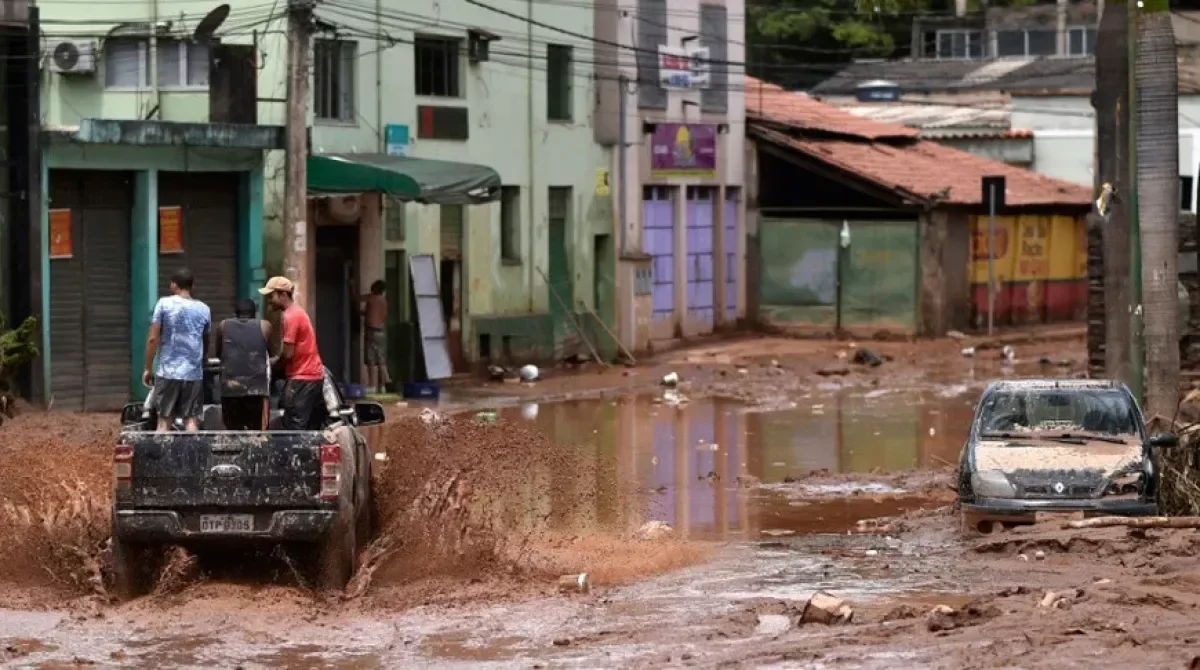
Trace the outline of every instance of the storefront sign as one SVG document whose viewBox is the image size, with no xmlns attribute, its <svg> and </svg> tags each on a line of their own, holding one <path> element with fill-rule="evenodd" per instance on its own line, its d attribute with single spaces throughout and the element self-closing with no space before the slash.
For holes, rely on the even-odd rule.
<svg viewBox="0 0 1200 670">
<path fill-rule="evenodd" d="M 72 213 L 70 209 L 52 209 L 48 211 L 49 219 L 49 258 L 54 259 L 68 259 L 73 257 L 72 218 Z"/>
<path fill-rule="evenodd" d="M 184 254 L 182 223 L 182 207 L 159 207 L 159 248 L 160 254 Z"/>
<path fill-rule="evenodd" d="M 659 65 L 659 85 L 665 89 L 690 90 L 709 88 L 709 51 L 707 47 L 681 48 L 659 45 L 658 49 Z"/>
<path fill-rule="evenodd" d="M 652 156 L 651 173 L 652 177 L 675 177 L 716 178 L 716 146 L 717 130 L 715 125 L 685 124 L 664 123 L 656 125 L 651 144 Z"/>
<path fill-rule="evenodd" d="M 403 156 L 409 156 L 410 144 L 409 126 L 401 124 L 389 124 L 385 126 L 385 150 L 388 155 Z"/>
</svg>

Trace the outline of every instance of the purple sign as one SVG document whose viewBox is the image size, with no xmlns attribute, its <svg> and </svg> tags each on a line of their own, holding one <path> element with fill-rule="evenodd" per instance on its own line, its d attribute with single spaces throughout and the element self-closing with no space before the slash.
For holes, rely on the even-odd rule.
<svg viewBox="0 0 1200 670">
<path fill-rule="evenodd" d="M 717 131 L 715 125 L 660 123 L 655 126 L 651 144 L 652 155 L 651 172 L 654 177 L 703 177 L 714 178 L 716 174 L 716 143 Z"/>
</svg>

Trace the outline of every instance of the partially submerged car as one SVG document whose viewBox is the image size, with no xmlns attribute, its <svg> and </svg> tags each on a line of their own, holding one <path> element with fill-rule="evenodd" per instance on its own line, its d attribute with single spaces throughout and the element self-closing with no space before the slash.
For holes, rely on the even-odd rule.
<svg viewBox="0 0 1200 670">
<path fill-rule="evenodd" d="M 1156 484 L 1150 450 L 1177 444 L 1174 435 L 1163 434 L 1148 438 L 1141 411 L 1127 387 L 1118 381 L 1046 379 L 993 381 L 984 392 L 976 408 L 970 432 L 960 457 L 957 486 L 965 526 L 988 532 L 998 524 L 1032 523 L 1045 516 L 1126 515 L 1157 515 Z"/>
</svg>

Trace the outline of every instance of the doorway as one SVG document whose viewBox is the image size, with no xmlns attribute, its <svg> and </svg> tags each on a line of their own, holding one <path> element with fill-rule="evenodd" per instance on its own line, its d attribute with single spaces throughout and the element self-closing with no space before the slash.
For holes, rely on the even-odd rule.
<svg viewBox="0 0 1200 670">
<path fill-rule="evenodd" d="M 314 327 L 317 335 L 319 352 L 325 365 L 337 379 L 343 382 L 357 382 L 361 347 L 361 320 L 358 314 L 357 296 L 352 293 L 351 286 L 358 273 L 359 230 L 357 226 L 337 225 L 317 226 L 316 235 L 316 310 Z"/>
</svg>

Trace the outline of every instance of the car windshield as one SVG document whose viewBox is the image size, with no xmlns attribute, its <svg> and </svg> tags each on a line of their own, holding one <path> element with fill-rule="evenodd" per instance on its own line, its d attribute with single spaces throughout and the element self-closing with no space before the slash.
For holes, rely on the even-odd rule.
<svg viewBox="0 0 1200 670">
<path fill-rule="evenodd" d="M 1047 388 L 1046 389 L 1006 390 L 992 393 L 986 398 L 982 407 L 979 426 L 981 434 L 1007 434 L 1014 437 L 1024 434 L 1031 436 L 1046 435 L 1060 436 L 1064 435 L 1083 436 L 1088 435 L 1124 437 L 1138 435 L 1135 409 L 1127 396 L 1118 389 L 1075 389 Z"/>
</svg>

